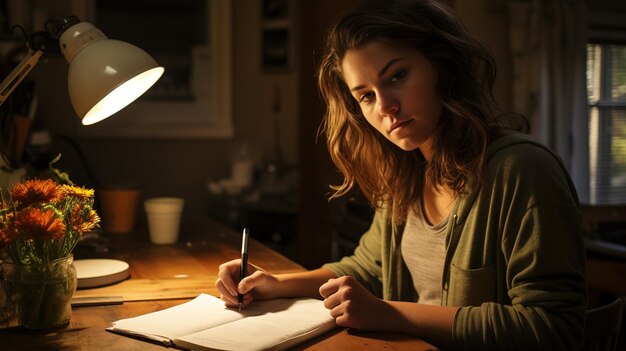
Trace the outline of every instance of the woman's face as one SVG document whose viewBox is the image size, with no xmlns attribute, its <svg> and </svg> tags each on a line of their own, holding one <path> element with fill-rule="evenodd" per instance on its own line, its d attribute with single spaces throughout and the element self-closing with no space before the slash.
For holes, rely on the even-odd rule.
<svg viewBox="0 0 626 351">
<path fill-rule="evenodd" d="M 442 112 L 442 103 L 436 90 L 437 72 L 429 60 L 417 50 L 403 46 L 374 41 L 359 48 L 347 51 L 341 64 L 345 82 L 359 105 L 363 114 L 368 122 L 389 140 L 405 151 L 409 151 L 421 148 L 424 153 L 430 144 L 430 138 L 437 125 Z"/>
</svg>

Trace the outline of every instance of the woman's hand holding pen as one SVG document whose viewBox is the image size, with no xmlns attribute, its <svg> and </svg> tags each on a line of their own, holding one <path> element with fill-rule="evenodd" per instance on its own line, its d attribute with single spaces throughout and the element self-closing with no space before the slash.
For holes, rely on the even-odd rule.
<svg viewBox="0 0 626 351">
<path fill-rule="evenodd" d="M 248 276 L 239 282 L 241 259 L 237 259 L 219 265 L 218 279 L 216 281 L 216 287 L 220 293 L 220 297 L 228 307 L 238 307 L 237 295 L 240 293 L 244 295 L 243 306 L 247 305 L 256 299 L 261 300 L 276 298 L 275 293 L 278 282 L 276 278 L 259 267 L 248 263 L 247 270 Z"/>
<path fill-rule="evenodd" d="M 330 314 L 336 321 L 337 325 L 347 327 L 365 330 L 384 330 L 388 318 L 393 312 L 387 303 L 373 295 L 362 285 L 353 278 L 349 276 L 344 276 L 334 279 L 330 279 L 319 288 L 319 293 L 324 299 L 324 306 L 330 310 Z"/>
</svg>

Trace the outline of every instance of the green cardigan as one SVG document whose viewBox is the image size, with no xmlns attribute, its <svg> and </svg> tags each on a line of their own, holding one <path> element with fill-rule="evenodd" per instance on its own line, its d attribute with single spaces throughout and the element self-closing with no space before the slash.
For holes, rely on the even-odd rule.
<svg viewBox="0 0 626 351">
<path fill-rule="evenodd" d="M 586 303 L 585 254 L 581 231 L 579 204 L 575 189 L 561 161 L 548 149 L 522 134 L 511 134 L 495 140 L 489 147 L 486 169 L 482 186 L 458 197 L 451 214 L 446 239 L 446 253 L 442 284 L 442 306 L 459 306 L 453 326 L 453 339 L 457 349 L 478 350 L 496 349 L 511 350 L 576 350 L 582 343 Z M 417 297 L 408 271 L 401 256 L 400 245 L 403 227 L 390 225 L 385 208 L 378 210 L 369 230 L 363 235 L 353 255 L 323 266 L 337 274 L 353 276 L 376 295 L 388 300 L 416 301 Z"/>
</svg>

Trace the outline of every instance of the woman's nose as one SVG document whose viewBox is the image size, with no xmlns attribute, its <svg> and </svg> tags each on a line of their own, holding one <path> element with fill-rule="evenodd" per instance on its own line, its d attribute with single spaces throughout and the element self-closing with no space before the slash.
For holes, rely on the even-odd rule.
<svg viewBox="0 0 626 351">
<path fill-rule="evenodd" d="M 379 112 L 382 117 L 392 117 L 390 116 L 396 117 L 400 109 L 399 102 L 391 96 L 385 96 L 381 95 L 379 98 Z"/>
</svg>

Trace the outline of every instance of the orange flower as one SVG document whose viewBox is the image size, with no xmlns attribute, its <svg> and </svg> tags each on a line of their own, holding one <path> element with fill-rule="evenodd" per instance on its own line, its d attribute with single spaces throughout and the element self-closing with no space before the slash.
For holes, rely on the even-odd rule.
<svg viewBox="0 0 626 351">
<path fill-rule="evenodd" d="M 94 190 L 92 189 L 87 189 L 82 187 L 76 186 L 65 185 L 61 185 L 60 188 L 60 192 L 64 195 L 68 195 L 76 197 L 82 200 L 86 200 L 94 197 Z"/>
<path fill-rule="evenodd" d="M 66 227 L 62 220 L 58 218 L 54 211 L 50 210 L 43 210 L 31 207 L 19 212 L 16 217 L 14 226 L 16 231 L 23 234 L 28 238 L 35 239 L 58 239 L 63 237 L 66 233 Z"/>
<path fill-rule="evenodd" d="M 18 236 L 16 232 L 10 228 L 4 228 L 0 229 L 0 249 L 10 244 L 17 239 Z"/>
<path fill-rule="evenodd" d="M 70 220 L 72 230 L 79 233 L 84 233 L 93 230 L 96 226 L 100 220 L 100 219 L 96 212 L 92 209 L 84 207 L 78 204 L 75 204 L 72 209 Z"/>
<path fill-rule="evenodd" d="M 80 186 L 59 184 L 50 179 L 42 180 L 32 179 L 13 185 L 10 191 L 10 196 L 5 197 L 0 190 L 0 251 L 9 256 L 15 262 L 23 263 L 44 262 L 69 256 L 84 232 L 90 231 L 97 227 L 100 219 L 93 209 L 94 201 L 94 191 Z M 50 170 L 59 177 L 72 184 L 67 175 L 52 167 L 52 163 L 58 161 L 58 156 L 50 165 Z"/>
<path fill-rule="evenodd" d="M 22 183 L 15 184 L 11 190 L 11 199 L 15 202 L 24 205 L 26 205 L 38 202 L 52 202 L 57 201 L 61 198 L 61 194 L 56 183 L 50 179 L 44 180 L 32 179 L 34 180 L 28 180 Z"/>
</svg>

